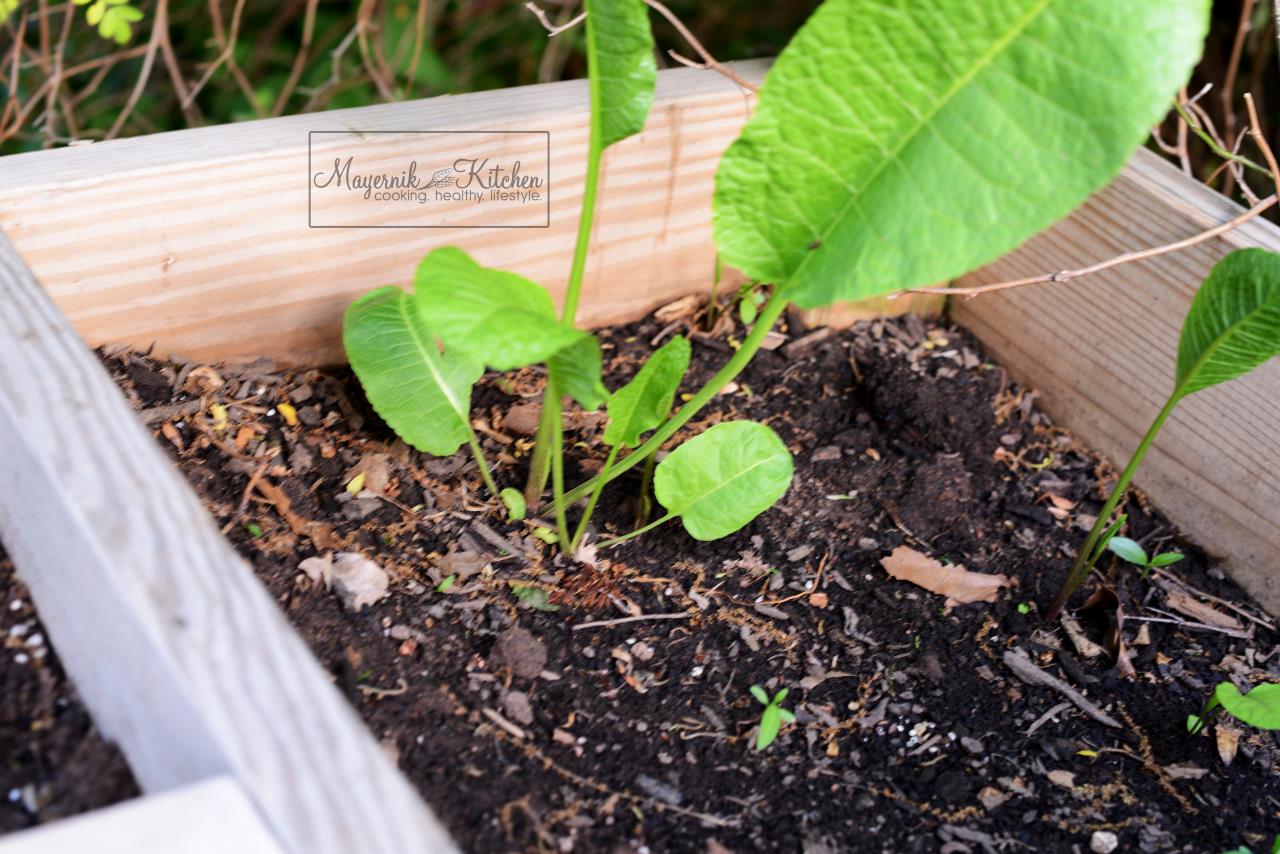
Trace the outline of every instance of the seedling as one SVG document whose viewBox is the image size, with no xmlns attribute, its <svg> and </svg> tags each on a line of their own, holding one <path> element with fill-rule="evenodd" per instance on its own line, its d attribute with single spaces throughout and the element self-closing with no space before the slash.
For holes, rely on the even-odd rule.
<svg viewBox="0 0 1280 854">
<path fill-rule="evenodd" d="M 586 44 L 591 121 L 578 234 L 560 313 L 543 288 L 514 273 L 484 267 L 455 247 L 435 249 L 418 266 L 412 296 L 393 286 L 374 291 L 350 306 L 343 325 L 347 356 L 373 407 L 407 443 L 429 454 L 448 455 L 467 443 L 488 491 L 501 494 L 470 422 L 470 391 L 483 372 L 544 364 L 548 380 L 524 497 L 529 508 L 539 505 L 549 476 L 556 543 L 573 553 L 580 545 L 604 487 L 636 465 L 652 465 L 654 494 L 667 513 L 612 541 L 620 543 L 677 516 L 695 539 L 722 538 L 746 525 L 787 491 L 792 475 L 790 452 L 769 427 L 749 422 L 720 423 L 682 445 L 653 467 L 654 454 L 747 367 L 789 305 L 814 308 L 949 280 L 998 257 L 1065 214 L 1118 172 L 1191 72 L 1207 26 L 1207 0 L 1117 4 L 1112 0 L 1048 0 L 995 4 L 978 16 L 966 0 L 916 0 L 921 20 L 947 21 L 947 51 L 937 51 L 933 33 L 879 0 L 826 0 L 774 62 L 741 134 L 720 161 L 712 207 L 718 257 L 752 282 L 738 305 L 748 331 L 723 367 L 672 411 L 689 359 L 688 341 L 676 338 L 652 355 L 632 382 L 612 391 L 603 384 L 600 342 L 575 326 L 596 208 L 603 151 L 645 127 L 656 79 L 655 52 L 645 0 L 586 0 Z M 562 410 L 566 397 L 588 411 L 605 407 L 607 458 L 598 476 L 565 491 Z M 1068 57 L 1045 52 L 1044 45 L 1068 42 L 1078 49 Z M 571 532 L 567 513 L 585 498 L 586 506 Z"/>
<path fill-rule="evenodd" d="M 1218 715 L 1224 711 L 1246 724 L 1265 730 L 1280 730 L 1280 683 L 1267 683 L 1256 685 L 1246 694 L 1241 694 L 1233 682 L 1225 681 L 1218 684 L 1199 715 L 1188 715 L 1187 728 L 1191 734 L 1197 734 L 1205 727 L 1211 725 Z"/>
<path fill-rule="evenodd" d="M 1110 551 L 1122 559 L 1138 567 L 1140 576 L 1145 579 L 1150 573 L 1152 569 L 1168 566 L 1183 560 L 1186 555 L 1176 552 L 1170 552 L 1160 553 L 1149 557 L 1145 549 L 1138 543 L 1130 538 L 1115 536 L 1109 540 L 1107 547 Z"/>
<path fill-rule="evenodd" d="M 1109 523 L 1138 468 L 1160 430 L 1179 402 L 1189 395 L 1244 375 L 1280 353 L 1280 255 L 1257 248 L 1233 252 L 1216 265 L 1193 299 L 1184 323 L 1179 344 L 1175 379 L 1172 392 L 1122 472 L 1081 549 L 1069 575 L 1045 616 L 1052 623 L 1088 572 L 1099 551 L 1096 545 L 1110 535 L 1112 544 L 1120 522 Z"/>
<path fill-rule="evenodd" d="M 791 711 L 781 708 L 781 704 L 790 692 L 788 688 L 782 688 L 770 699 L 764 688 L 755 683 L 750 689 L 752 696 L 765 707 L 760 720 L 755 747 L 755 751 L 762 751 L 768 748 L 776 738 L 783 723 L 794 723 L 795 717 Z"/>
</svg>

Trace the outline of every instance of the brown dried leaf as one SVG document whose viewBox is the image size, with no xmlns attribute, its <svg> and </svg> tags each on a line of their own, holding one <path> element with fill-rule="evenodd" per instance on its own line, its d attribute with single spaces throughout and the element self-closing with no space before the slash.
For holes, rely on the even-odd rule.
<svg viewBox="0 0 1280 854">
<path fill-rule="evenodd" d="M 880 562 L 888 574 L 897 579 L 907 581 L 930 591 L 947 597 L 947 606 L 983 601 L 994 602 L 1000 589 L 1013 583 L 1008 576 L 970 572 L 961 565 L 944 565 L 932 558 L 906 546 L 898 546 L 888 557 L 882 558 Z"/>
<path fill-rule="evenodd" d="M 1166 600 L 1169 607 L 1178 612 L 1199 622 L 1223 628 L 1242 630 L 1244 626 L 1233 617 L 1203 603 L 1191 596 L 1176 589 L 1166 588 Z"/>
<path fill-rule="evenodd" d="M 1216 742 L 1219 755 L 1225 766 L 1230 767 L 1237 753 L 1240 732 L 1232 728 L 1219 724 L 1215 728 Z"/>
</svg>

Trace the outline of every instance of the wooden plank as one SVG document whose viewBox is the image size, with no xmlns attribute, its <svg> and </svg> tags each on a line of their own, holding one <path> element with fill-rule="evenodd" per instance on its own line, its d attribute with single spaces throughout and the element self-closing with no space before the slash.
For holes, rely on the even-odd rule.
<svg viewBox="0 0 1280 854">
<path fill-rule="evenodd" d="M 340 362 L 340 316 L 351 299 L 380 284 L 409 281 L 420 257 L 438 245 L 459 244 L 486 264 L 512 269 L 543 283 L 559 298 L 567 278 L 581 199 L 588 121 L 586 81 L 566 82 L 197 129 L 0 159 L 0 227 L 87 343 L 123 342 L 202 360 L 271 356 L 282 363 L 315 364 Z M 690 291 L 709 288 L 715 275 L 709 204 L 716 161 L 748 116 L 749 101 L 735 85 L 716 73 L 679 68 L 661 73 L 651 120 L 643 133 L 611 149 L 604 162 L 598 216 L 580 316 L 586 326 L 629 320 Z M 308 228 L 308 132 L 327 129 L 384 130 L 532 130 L 551 132 L 551 226 L 545 229 L 461 228 Z M 427 163 L 457 143 L 413 138 L 401 142 L 403 156 Z M 738 67 L 747 79 L 760 80 L 767 63 L 751 61 Z"/>
<path fill-rule="evenodd" d="M 284 854 L 234 779 L 223 776 L 160 794 L 139 798 L 85 815 L 70 818 L 0 839 L 0 854 L 198 854 Z"/>
<path fill-rule="evenodd" d="M 1122 467 L 1171 389 L 1181 323 L 1197 288 L 1215 262 L 1233 249 L 1257 246 L 1280 252 L 1280 228 L 1256 219 L 1227 235 L 1185 251 L 1114 269 L 1087 279 L 953 301 L 953 317 L 972 328 L 1015 377 L 1044 393 L 1041 402 L 1056 420 Z M 1248 377 L 1196 394 L 1180 404 L 1134 480 L 1183 531 L 1213 554 L 1224 557 L 1231 576 L 1275 615 L 1280 612 L 1280 364 L 1274 360 Z M 960 282 L 965 285 L 989 283 L 1066 269 L 1192 235 L 1240 214 L 1238 206 L 1146 151 L 1140 151 L 1120 177 L 1070 218 L 1002 260 Z"/>
<path fill-rule="evenodd" d="M 139 422 L 107 374 L 23 265 L 7 241 L 0 237 L 0 480 L 0 537 L 29 589 L 55 646 L 102 731 L 118 742 L 145 790 L 158 791 L 223 774 L 234 776 L 288 853 L 452 851 L 448 837 L 330 681 L 247 565 L 233 552 L 193 493 Z"/>
</svg>

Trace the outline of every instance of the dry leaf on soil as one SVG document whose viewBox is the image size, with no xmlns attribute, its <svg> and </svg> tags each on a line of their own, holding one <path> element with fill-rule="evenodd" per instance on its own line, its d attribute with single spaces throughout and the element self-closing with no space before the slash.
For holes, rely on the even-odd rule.
<svg viewBox="0 0 1280 854">
<path fill-rule="evenodd" d="M 982 601 L 995 602 L 1000 588 L 1014 584 L 1008 576 L 970 572 L 961 565 L 944 565 L 932 558 L 906 546 L 898 546 L 888 557 L 882 558 L 880 562 L 889 575 L 897 579 L 910 582 L 930 591 L 947 597 L 947 605 L 965 604 Z"/>
<path fill-rule="evenodd" d="M 1176 589 L 1166 588 L 1166 600 L 1169 607 L 1174 610 L 1201 623 L 1229 629 L 1242 630 L 1243 626 L 1238 620 Z"/>
</svg>

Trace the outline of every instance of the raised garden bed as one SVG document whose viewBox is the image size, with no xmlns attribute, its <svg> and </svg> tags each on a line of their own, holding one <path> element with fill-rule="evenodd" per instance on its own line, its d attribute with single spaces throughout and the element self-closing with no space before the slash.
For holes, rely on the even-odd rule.
<svg viewBox="0 0 1280 854">
<path fill-rule="evenodd" d="M 801 838 L 862 845 L 877 817 L 890 845 L 983 844 L 988 837 L 1088 846 L 1097 832 L 1153 847 L 1188 843 L 1138 826 L 1158 813 L 1173 830 L 1235 845 L 1220 817 L 1244 835 L 1270 833 L 1274 796 L 1268 742 L 1246 739 L 1229 771 L 1215 764 L 1213 743 L 1177 734 L 1192 694 L 1237 664 L 1265 673 L 1275 639 L 1261 626 L 1246 638 L 1151 623 L 1143 645 L 1129 616 L 1138 680 L 1107 680 L 1103 667 L 1064 656 L 1018 608 L 1061 570 L 1070 522 L 1093 502 L 1088 446 L 1118 457 L 1161 396 L 1189 295 L 1227 248 L 1280 245 L 1275 228 L 1255 222 L 1214 242 L 1069 286 L 958 304 L 955 311 L 979 341 L 944 327 L 941 337 L 961 343 L 958 363 L 905 320 L 886 335 L 864 327 L 798 354 L 764 357 L 724 406 L 757 407 L 794 441 L 803 475 L 783 506 L 726 546 L 692 546 L 673 530 L 618 554 L 621 576 L 577 591 L 553 561 L 529 579 L 521 562 L 495 555 L 464 495 L 426 528 L 380 498 L 338 500 L 356 453 L 392 451 L 350 385 L 295 376 L 281 382 L 312 384 L 322 423 L 296 429 L 332 443 L 333 458 L 317 447 L 311 472 L 265 472 L 297 517 L 263 507 L 245 489 L 261 461 L 242 452 L 255 442 L 293 442 L 266 410 L 225 466 L 207 449 L 186 460 L 231 537 L 264 573 L 268 596 L 83 345 L 128 344 L 195 365 L 268 356 L 280 367 L 316 368 L 336 361 L 340 310 L 373 283 L 398 280 L 429 249 L 449 242 L 553 284 L 567 271 L 581 178 L 568 174 L 553 196 L 550 230 L 530 242 L 489 234 L 347 233 L 305 228 L 305 117 L 0 160 L 0 225 L 18 250 L 0 244 L 0 389 L 1 473 L 24 493 L 0 499 L 0 528 L 90 709 L 119 742 L 146 790 L 229 777 L 286 852 L 446 850 L 450 843 L 389 754 L 429 793 L 461 843 L 539 845 L 561 840 L 756 847 L 761 828 L 790 827 L 767 842 L 793 848 Z M 613 150 L 605 170 L 642 189 L 605 216 L 587 272 L 585 320 L 636 321 L 649 309 L 708 285 L 713 262 L 706 211 L 713 164 L 746 115 L 741 93 L 724 81 L 685 70 L 664 75 L 649 129 Z M 1260 472 L 1277 467 L 1275 365 L 1186 405 L 1136 481 L 1171 521 L 1144 511 L 1134 530 L 1156 539 L 1176 530 L 1206 548 L 1273 613 L 1278 534 L 1273 480 L 1223 477 L 1222 460 Z M 1235 215 L 1226 201 L 1141 153 L 1118 182 L 1053 232 L 979 276 L 1019 277 L 1145 247 L 1155 235 L 1183 236 Z M 584 84 L 558 84 L 507 97 L 498 93 L 330 115 L 355 127 L 518 127 L 536 115 L 552 134 L 552 159 L 576 164 L 585 136 Z M 877 563 L 897 544 L 943 549 L 973 567 L 1020 578 L 1014 593 L 940 614 L 941 599 L 878 575 Z M 397 558 L 393 597 L 353 616 L 306 577 L 300 559 L 349 547 Z M 994 421 L 1015 386 L 982 369 L 984 345 L 1079 439 L 1048 488 L 1037 442 L 1061 441 L 1031 404 Z M 751 682 L 780 676 L 802 720 L 765 754 L 750 753 Z M 1056 689 L 1025 684 L 1005 657 L 1019 647 L 1084 690 L 1119 727 L 1080 717 Z M 482 606 L 458 609 L 459 593 L 433 593 L 433 557 L 454 545 L 495 558 L 492 576 L 457 580 Z M 458 472 L 423 465 L 425 484 L 400 460 L 396 500 L 407 507 L 456 493 Z M 1096 322 L 1103 299 L 1142 305 L 1147 322 L 1140 336 L 1111 335 Z M 574 631 L 572 625 L 615 617 L 599 596 L 628 596 L 644 614 L 690 615 Z M 1177 573 L 1198 590 L 1251 609 L 1198 557 Z M 163 441 L 186 452 L 199 437 L 170 417 L 155 421 Z M 159 376 L 143 406 L 160 405 L 174 390 L 161 361 L 127 377 Z M 548 652 L 535 673 L 509 630 L 515 620 Z M 970 515 L 949 521 L 936 503 L 935 483 L 949 484 Z M 725 566 L 750 577 L 754 552 L 776 570 L 734 593 Z M 564 592 L 561 612 L 518 607 L 509 579 L 521 578 L 525 605 Z M 774 412 L 761 389 L 781 370 L 790 407 Z M 502 434 L 506 391 L 488 389 L 489 427 Z M 1236 418 L 1210 433 L 1196 407 L 1228 408 Z M 590 751 L 652 758 L 644 772 L 589 755 Z M 485 780 L 531 774 L 530 798 Z M 241 190 L 194 204 L 190 193 L 213 182 Z M 393 523 L 389 543 L 362 529 L 369 518 Z M 280 603 L 320 655 L 320 664 L 281 615 Z M 351 711 L 342 690 L 369 716 L 374 738 Z M 478 519 L 507 541 L 524 530 Z M 603 522 L 623 527 L 625 504 Z M 705 562 L 710 579 L 678 563 Z M 1018 752 L 995 756 L 996 738 Z M 936 407 L 918 392 L 938 388 Z"/>
<path fill-rule="evenodd" d="M 845 333 L 788 329 L 795 341 L 761 359 L 689 429 L 749 416 L 775 428 L 798 459 L 797 484 L 775 510 L 732 537 L 695 546 L 675 527 L 605 553 L 593 568 L 564 561 L 531 533 L 545 520 L 511 524 L 474 500 L 482 486 L 469 454 L 432 458 L 400 443 L 370 410 L 350 373 L 173 364 L 120 351 L 105 362 L 156 436 L 378 739 L 466 850 L 604 850 L 641 845 L 653 850 L 703 850 L 711 840 L 736 851 L 812 846 L 925 851 L 942 842 L 1063 849 L 1109 832 L 1141 850 L 1165 850 L 1184 840 L 1224 850 L 1270 830 L 1268 800 L 1278 795 L 1276 741 L 1268 734 L 1245 737 L 1229 770 L 1222 768 L 1214 739 L 1186 737 L 1184 722 L 1225 669 L 1276 677 L 1274 625 L 1155 509 L 1139 512 L 1129 530 L 1149 547 L 1192 552 L 1173 575 L 1141 580 L 1115 570 L 1124 599 L 1165 609 L 1193 590 L 1219 596 L 1221 630 L 1194 631 L 1142 608 L 1122 625 L 1138 680 L 1119 679 L 1101 645 L 1115 608 L 1097 610 L 1080 646 L 1041 625 L 1026 603 L 1049 599 L 1100 502 L 1097 478 L 1109 465 L 1051 422 L 966 331 L 910 317 L 861 323 Z M 518 481 L 536 421 L 538 371 L 485 380 L 476 410 L 499 481 Z M 887 577 L 881 560 L 901 547 L 1013 579 L 994 602 L 947 606 L 944 598 Z M 611 383 L 629 378 L 656 336 L 694 332 L 704 315 L 692 305 L 684 314 L 601 331 Z M 1058 663 L 1112 724 L 1096 722 L 1061 693 L 1022 681 L 1003 660 L 1015 648 Z M 764 754 L 750 750 L 761 708 L 746 689 L 757 682 L 773 692 L 788 686 L 798 723 Z M 718 336 L 697 336 L 687 389 L 714 372 L 734 330 L 722 322 Z M 639 477 L 615 483 L 605 526 L 620 534 L 637 523 Z M 369 587 L 314 575 L 337 551 L 375 575 Z M 567 440 L 591 446 L 601 419 L 579 412 Z M 296 406 L 300 418 L 290 426 L 275 402 Z M 229 414 L 224 427 L 207 416 L 218 405 Z"/>
</svg>

